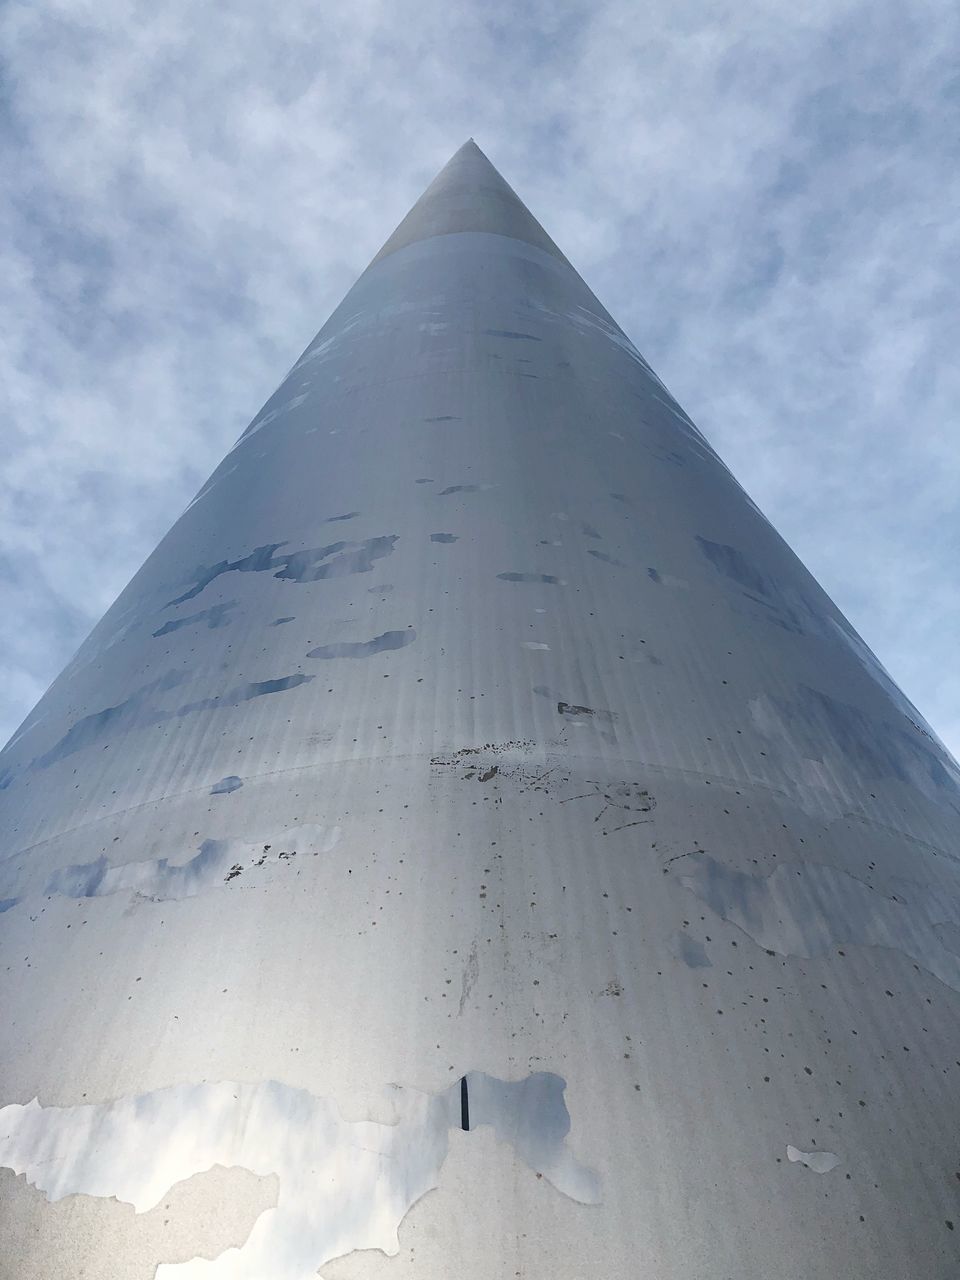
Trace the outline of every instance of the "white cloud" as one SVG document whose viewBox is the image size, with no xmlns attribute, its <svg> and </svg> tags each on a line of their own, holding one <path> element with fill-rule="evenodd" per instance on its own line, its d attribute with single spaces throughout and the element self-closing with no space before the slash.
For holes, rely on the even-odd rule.
<svg viewBox="0 0 960 1280">
<path fill-rule="evenodd" d="M 12 729 L 233 441 L 423 187 L 466 136 L 475 135 L 791 543 L 955 751 L 960 744 L 960 684 L 951 659 L 960 599 L 955 573 L 960 447 L 950 419 L 957 403 L 955 282 L 958 242 L 958 12 L 952 3 L 772 3 L 473 3 L 360 0 L 349 6 L 155 3 L 9 0 L 0 19 L 6 100 L 0 230 L 4 451 L 0 464 L 0 582 L 0 738 Z"/>
</svg>

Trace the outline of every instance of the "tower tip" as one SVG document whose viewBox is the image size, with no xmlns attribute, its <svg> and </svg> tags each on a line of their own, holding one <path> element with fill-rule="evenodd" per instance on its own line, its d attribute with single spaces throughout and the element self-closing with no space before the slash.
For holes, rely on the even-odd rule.
<svg viewBox="0 0 960 1280">
<path fill-rule="evenodd" d="M 450 158 L 375 257 L 371 265 L 409 244 L 439 235 L 467 232 L 483 232 L 504 235 L 530 243 L 565 261 L 565 257 L 470 135 Z"/>
</svg>

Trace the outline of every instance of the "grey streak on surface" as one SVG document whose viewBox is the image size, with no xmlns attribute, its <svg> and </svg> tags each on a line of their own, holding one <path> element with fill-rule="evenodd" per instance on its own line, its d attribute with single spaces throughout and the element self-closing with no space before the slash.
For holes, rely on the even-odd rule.
<svg viewBox="0 0 960 1280">
<path fill-rule="evenodd" d="M 430 534 L 430 541 L 436 543 L 453 543 L 458 541 L 458 537 L 452 534 L 443 532 L 439 532 Z"/>
<path fill-rule="evenodd" d="M 412 628 L 404 631 L 387 631 L 367 641 L 361 642 L 339 642 L 315 647 L 307 652 L 307 657 L 319 659 L 354 658 L 365 658 L 382 652 L 401 649 L 412 643 L 416 638 L 416 633 Z"/>
<path fill-rule="evenodd" d="M 769 595 L 774 587 L 762 573 L 754 567 L 740 550 L 734 547 L 713 542 L 697 535 L 696 540 L 703 554 L 720 573 L 749 590 L 762 595 Z"/>
<path fill-rule="evenodd" d="M 277 555 L 284 542 L 261 545 L 243 557 L 196 570 L 192 587 L 168 603 L 170 608 L 195 597 L 221 575 L 234 572 L 247 573 L 271 572 L 275 578 L 305 583 L 370 571 L 375 561 L 392 553 L 398 535 L 387 535 L 356 542 L 341 541 L 321 547 Z"/>
<path fill-rule="evenodd" d="M 843 762 L 844 767 L 868 782 L 895 781 L 911 785 L 931 796 L 942 795 L 957 808 L 960 802 L 955 768 L 936 743 L 907 716 L 896 717 L 896 707 L 889 719 L 878 720 L 845 700 L 804 684 L 797 685 L 792 698 L 759 696 L 749 704 L 750 716 L 758 732 L 773 744 L 790 742 L 807 759 Z"/>
<path fill-rule="evenodd" d="M 223 794 L 229 794 L 241 788 L 243 784 L 242 779 L 236 775 L 228 775 L 213 785 L 210 795 Z"/>
<path fill-rule="evenodd" d="M 540 583 L 552 585 L 562 585 L 561 579 L 554 575 L 511 571 L 497 574 L 497 578 L 503 581 L 522 583 Z"/>
<path fill-rule="evenodd" d="M 518 340 L 525 340 L 537 342 L 542 342 L 541 338 L 532 334 L 499 329 L 485 329 L 484 333 L 489 336 Z"/>
<path fill-rule="evenodd" d="M 811 635 L 834 646 L 845 648 L 885 693 L 896 709 L 921 736 L 933 740 L 932 732 L 911 702 L 905 696 L 864 641 L 813 580 L 800 584 L 792 573 L 789 577 L 761 571 L 743 551 L 731 545 L 717 543 L 696 535 L 695 539 L 703 555 L 718 573 L 739 586 L 739 596 L 751 603 L 753 615 L 785 631 L 799 635 Z M 951 770 L 945 768 L 942 757 L 951 758 L 937 740 L 938 751 L 930 753 L 943 777 L 952 779 L 949 784 L 954 790 L 958 789 L 957 765 L 951 761 Z M 902 736 L 903 729 L 888 723 L 887 732 Z M 821 691 L 814 694 L 828 702 L 835 701 L 830 694 Z"/>
<path fill-rule="evenodd" d="M 682 859 L 681 882 L 718 916 L 737 926 L 760 946 L 781 955 L 811 957 L 825 954 L 844 945 L 893 948 L 954 990 L 960 993 L 960 958 L 941 941 L 937 926 L 960 923 L 960 909 L 956 898 L 933 891 L 919 882 L 903 879 L 897 882 L 898 892 L 884 893 L 834 866 L 811 863 L 783 863 L 766 875 L 734 870 L 704 853 L 693 853 Z"/>
<path fill-rule="evenodd" d="M 169 620 L 151 634 L 156 638 L 205 621 L 207 628 L 212 629 L 226 625 L 232 620 L 227 616 L 230 610 L 237 607 L 237 601 L 232 601 L 212 606 L 208 609 L 180 618 Z"/>
<path fill-rule="evenodd" d="M 158 721 L 169 718 L 175 718 L 207 710 L 223 710 L 253 699 L 297 688 L 313 679 L 311 675 L 297 674 L 244 684 L 212 697 L 184 704 L 175 710 L 170 716 L 160 715 Z"/>
<path fill-rule="evenodd" d="M 687 933 L 681 933 L 678 938 L 678 944 L 682 961 L 690 968 L 712 968 L 712 963 L 702 942 L 692 938 Z"/>
<path fill-rule="evenodd" d="M 144 686 L 124 702 L 84 717 L 77 721 L 51 749 L 31 762 L 29 767 L 43 769 L 98 742 L 109 733 L 153 726 L 204 710 L 221 710 L 236 706 L 251 699 L 296 688 L 312 680 L 314 676 L 298 673 L 293 675 L 244 684 L 211 697 L 184 704 L 174 709 L 164 709 L 149 700 L 149 695 L 156 691 L 165 692 L 183 681 L 182 675 L 161 678 Z"/>
<path fill-rule="evenodd" d="M 559 715 L 571 717 L 589 717 L 610 723 L 615 722 L 618 717 L 615 713 L 605 709 L 573 704 L 562 700 L 557 700 L 557 711 Z M 539 693 L 541 691 L 538 686 L 534 691 Z M 548 696 L 552 696 L 545 690 Z"/>
<path fill-rule="evenodd" d="M 626 567 L 622 561 L 603 552 L 589 547 L 586 552 L 598 560 L 616 567 Z"/>
<path fill-rule="evenodd" d="M 30 764 L 30 768 L 44 768 L 100 740 L 104 734 L 145 722 L 155 723 L 158 713 L 148 700 L 154 693 L 163 694 L 183 683 L 186 677 L 183 673 L 171 671 L 140 687 L 121 702 L 85 716 L 74 722 L 60 740 Z"/>
</svg>

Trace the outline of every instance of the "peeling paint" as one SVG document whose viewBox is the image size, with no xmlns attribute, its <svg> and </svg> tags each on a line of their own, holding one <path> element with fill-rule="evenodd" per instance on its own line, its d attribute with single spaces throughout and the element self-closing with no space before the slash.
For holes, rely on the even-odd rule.
<svg viewBox="0 0 960 1280">
<path fill-rule="evenodd" d="M 159 1264 L 156 1280 L 311 1280 L 324 1263 L 357 1250 L 378 1249 L 391 1257 L 399 1251 L 398 1228 L 412 1205 L 437 1186 L 448 1151 L 450 1130 L 463 1128 L 463 1098 L 469 1097 L 469 1131 L 488 1124 L 535 1174 L 580 1204 L 600 1203 L 600 1178 L 578 1162 L 566 1144 L 571 1122 L 564 1100 L 565 1081 L 555 1074 L 537 1071 L 518 1081 L 507 1081 L 478 1072 L 470 1072 L 437 1096 L 395 1084 L 387 1090 L 396 1122 L 344 1121 L 335 1101 L 277 1082 L 184 1084 L 106 1103 L 72 1107 L 42 1107 L 37 1100 L 0 1108 L 0 1163 L 25 1177 L 54 1201 L 75 1194 L 116 1198 L 143 1214 L 160 1202 L 172 1186 L 214 1165 L 243 1168 L 258 1176 L 278 1175 L 277 1206 L 262 1211 L 243 1247 L 227 1249 L 216 1258 Z"/>
<path fill-rule="evenodd" d="M 159 708 L 148 699 L 152 692 L 164 692 L 184 682 L 185 673 L 168 673 L 163 677 L 147 684 L 122 702 L 81 718 L 48 750 L 20 768 L 9 766 L 0 773 L 0 791 L 10 786 L 21 772 L 45 768 L 109 737 L 113 739 L 135 729 L 150 727 L 205 710 L 215 711 L 229 709 L 252 699 L 296 688 L 315 679 L 312 675 L 296 674 L 237 686 L 218 695 L 182 705 L 173 709 Z"/>
<path fill-rule="evenodd" d="M 525 340 L 537 342 L 541 342 L 542 339 L 532 334 L 507 330 L 488 328 L 483 331 L 485 335 L 517 340 Z"/>
<path fill-rule="evenodd" d="M 273 836 L 269 843 L 234 839 L 205 839 L 192 859 L 179 864 L 166 857 L 150 860 L 113 863 L 103 856 L 91 862 L 63 867 L 52 874 L 43 890 L 44 895 L 79 899 L 104 897 L 124 892 L 155 901 L 179 900 L 192 897 L 234 881 L 246 872 L 244 883 L 263 884 L 273 879 L 283 863 L 298 855 L 328 853 L 340 839 L 340 828 L 307 824 L 285 830 Z"/>
<path fill-rule="evenodd" d="M 365 642 L 341 642 L 319 646 L 308 651 L 307 657 L 321 659 L 352 658 L 365 658 L 384 651 L 401 649 L 412 643 L 416 638 L 416 632 L 411 628 L 404 631 L 388 631 Z"/>
<path fill-rule="evenodd" d="M 170 633 L 201 622 L 205 622 L 208 629 L 214 629 L 227 625 L 230 621 L 227 615 L 233 609 L 237 607 L 236 600 L 212 606 L 208 609 L 177 619 L 170 620 L 152 633 L 153 637 L 158 638 Z"/>
<path fill-rule="evenodd" d="M 214 565 L 202 567 L 194 571 L 191 587 L 181 595 L 170 601 L 166 607 L 172 607 L 195 597 L 221 575 L 232 572 L 271 572 L 275 578 L 303 583 L 370 571 L 375 561 L 392 553 L 399 535 L 386 535 L 355 542 L 341 541 L 322 547 L 277 555 L 278 550 L 286 544 L 282 542 L 261 545 L 245 556 L 233 561 L 224 560 Z M 352 516 L 334 517 L 345 520 Z"/>
<path fill-rule="evenodd" d="M 611 723 L 615 722 L 618 718 L 616 713 L 603 709 L 597 709 L 586 706 L 572 704 L 559 699 L 556 706 L 558 714 L 570 717 L 591 717 Z M 538 688 L 534 692 L 541 692 Z"/>
<path fill-rule="evenodd" d="M 775 591 L 774 585 L 747 558 L 739 549 L 729 545 L 717 543 L 696 535 L 695 539 L 701 551 L 718 572 L 754 593 L 765 596 Z"/>
<path fill-rule="evenodd" d="M 473 943 L 462 973 L 461 992 L 458 1009 L 458 1016 L 462 1016 L 467 1003 L 479 977 L 479 955 L 478 944 L 476 939 Z"/>
<path fill-rule="evenodd" d="M 738 548 L 708 540 L 697 535 L 696 540 L 702 553 L 718 572 L 741 587 L 741 596 L 762 611 L 760 617 L 784 630 L 799 635 L 810 634 L 842 646 L 854 655 L 861 667 L 878 683 L 900 711 L 921 734 L 927 738 L 941 756 L 946 758 L 946 751 L 922 716 L 896 685 L 884 667 L 848 621 L 825 600 L 822 607 L 811 600 L 809 593 L 793 583 L 779 581 L 776 577 L 759 569 Z M 663 578 L 654 580 L 676 584 L 677 580 Z"/>
<path fill-rule="evenodd" d="M 942 941 L 937 926 L 960 923 L 953 896 L 913 881 L 897 880 L 897 894 L 888 896 L 837 867 L 816 863 L 783 863 L 767 875 L 738 871 L 699 851 L 683 857 L 681 883 L 721 918 L 737 926 L 758 945 L 779 955 L 812 958 L 846 945 L 887 948 L 899 952 L 955 991 L 960 992 L 960 958 Z"/>
<path fill-rule="evenodd" d="M 793 1163 L 800 1163 L 819 1175 L 829 1172 L 841 1163 L 840 1157 L 834 1153 L 823 1151 L 804 1152 L 789 1144 L 786 1149 L 788 1160 Z"/>
<path fill-rule="evenodd" d="M 243 785 L 242 779 L 236 775 L 228 775 L 213 785 L 210 792 L 211 795 L 222 794 L 229 794 L 241 788 Z"/>
<path fill-rule="evenodd" d="M 314 676 L 297 673 L 293 675 L 240 685 L 221 694 L 182 705 L 169 715 L 162 715 L 157 720 L 176 718 L 200 711 L 225 709 L 259 697 L 294 689 L 312 680 Z"/>
<path fill-rule="evenodd" d="M 128 728 L 139 722 L 142 714 L 149 717 L 157 713 L 150 709 L 148 699 L 155 693 L 162 694 L 184 683 L 187 677 L 185 673 L 171 671 L 142 686 L 122 702 L 81 718 L 73 723 L 60 740 L 46 752 L 33 761 L 31 767 L 43 768 L 96 742 L 109 731 Z"/>
<path fill-rule="evenodd" d="M 692 938 L 685 933 L 679 933 L 678 938 L 678 946 L 681 960 L 690 968 L 712 968 L 712 963 L 702 942 Z"/>
<path fill-rule="evenodd" d="M 248 441 L 261 430 L 288 412 L 298 407 L 306 401 L 307 393 L 300 393 L 289 398 L 266 412 L 261 412 L 245 430 L 237 442 L 237 446 Z"/>
<path fill-rule="evenodd" d="M 601 551 L 592 548 L 588 548 L 586 553 L 605 563 L 618 567 L 626 567 L 623 562 Z"/>
<path fill-rule="evenodd" d="M 499 580 L 522 583 L 540 583 L 552 585 L 565 585 L 563 580 L 553 575 L 546 574 L 515 572 L 504 572 L 496 575 Z"/>
<path fill-rule="evenodd" d="M 762 695 L 749 703 L 751 719 L 756 729 L 772 742 L 788 746 L 802 757 L 823 762 L 838 757 L 867 779 L 893 778 L 912 785 L 932 797 L 944 792 L 960 797 L 960 780 L 954 763 L 936 740 L 928 738 L 912 724 L 908 728 L 886 721 L 878 721 L 859 708 L 806 685 L 799 685 L 796 698 L 790 700 Z"/>
</svg>

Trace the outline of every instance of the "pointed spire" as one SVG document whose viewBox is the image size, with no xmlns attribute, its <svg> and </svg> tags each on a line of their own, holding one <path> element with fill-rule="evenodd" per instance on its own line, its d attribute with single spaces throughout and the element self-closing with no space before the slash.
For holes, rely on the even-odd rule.
<svg viewBox="0 0 960 1280">
<path fill-rule="evenodd" d="M 430 184 L 375 257 L 370 266 L 406 245 L 435 236 L 463 232 L 484 232 L 507 236 L 535 245 L 566 263 L 566 258 L 471 137 L 451 158 Z"/>
</svg>

